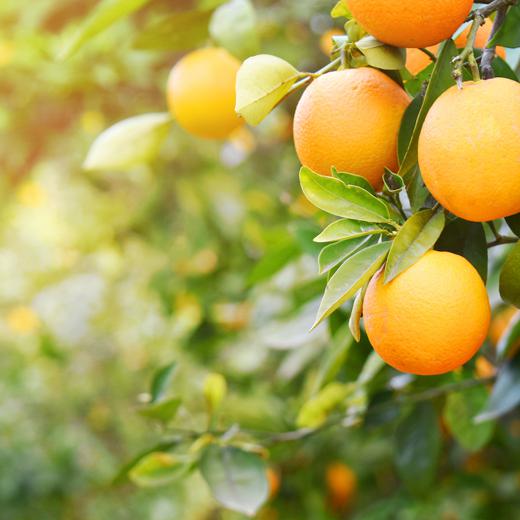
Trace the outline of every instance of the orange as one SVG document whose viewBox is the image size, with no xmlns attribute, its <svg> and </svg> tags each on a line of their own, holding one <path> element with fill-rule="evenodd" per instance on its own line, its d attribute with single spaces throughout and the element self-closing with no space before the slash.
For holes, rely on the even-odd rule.
<svg viewBox="0 0 520 520">
<path fill-rule="evenodd" d="M 279 472 L 275 469 L 271 467 L 268 467 L 266 472 L 269 490 L 269 498 L 272 499 L 277 495 L 280 489 L 281 483 L 281 478 Z"/>
<path fill-rule="evenodd" d="M 335 462 L 328 465 L 326 469 L 326 481 L 328 492 L 332 507 L 336 510 L 345 510 L 351 503 L 355 495 L 357 488 L 357 478 L 355 473 L 346 465 L 340 462 Z"/>
<path fill-rule="evenodd" d="M 170 111 L 180 126 L 193 135 L 204 138 L 213 139 L 224 139 L 235 129 L 241 125 L 242 121 L 235 112 L 235 84 L 237 72 L 240 66 L 240 62 L 225 50 L 220 48 L 206 48 L 191 52 L 184 57 L 173 67 L 168 80 L 167 95 Z"/>
<path fill-rule="evenodd" d="M 479 49 L 483 49 L 486 47 L 488 40 L 490 36 L 493 25 L 493 21 L 489 19 L 486 19 L 485 23 L 481 26 L 477 32 L 474 47 Z M 469 25 L 455 40 L 457 47 L 461 48 L 465 46 L 467 42 L 467 38 L 469 34 L 470 28 Z M 496 51 L 497 55 L 503 58 L 507 57 L 506 56 L 506 52 L 504 48 L 500 46 L 497 46 Z"/>
<path fill-rule="evenodd" d="M 431 58 L 424 52 L 417 48 L 411 48 L 407 50 L 406 67 L 411 74 L 416 75 L 432 63 Z M 427 49 L 434 54 L 438 54 L 437 53 L 439 46 L 437 45 Z"/>
<path fill-rule="evenodd" d="M 464 22 L 472 7 L 473 0 L 410 0 L 343 0 L 354 17 L 364 29 L 382 42 L 399 47 L 415 48 L 432 46 L 451 37 L 460 25 Z"/>
<path fill-rule="evenodd" d="M 397 169 L 397 138 L 402 116 L 410 101 L 406 92 L 387 76 L 378 70 L 366 67 L 331 72 L 317 78 L 306 90 L 299 101 L 294 118 L 294 138 L 297 154 L 302 164 L 323 175 L 329 175 L 333 165 L 340 171 L 345 171 L 363 176 L 377 189 L 381 186 L 385 166 L 391 169 Z"/>
<path fill-rule="evenodd" d="M 371 281 L 365 297 L 363 311 L 366 331 L 372 345 L 379 355 L 390 365 L 400 371 L 420 375 L 435 375 L 452 371 L 467 362 L 481 346 L 487 335 L 490 319 L 490 308 L 486 289 L 476 269 L 463 257 L 447 252 L 429 251 L 417 262 L 389 283 L 384 285 L 382 269 Z"/>
<path fill-rule="evenodd" d="M 465 83 L 462 90 L 454 86 L 438 98 L 429 111 L 421 132 L 419 142 L 419 164 L 426 185 L 432 194 L 443 206 L 456 215 L 470 221 L 488 221 L 520 213 L 520 84 L 510 79 L 496 78 L 491 80 Z"/>
<path fill-rule="evenodd" d="M 477 357 L 475 364 L 475 371 L 478 377 L 484 379 L 492 377 L 496 374 L 497 370 L 495 366 L 485 357 L 485 356 L 481 355 Z"/>
<path fill-rule="evenodd" d="M 333 50 L 334 44 L 332 38 L 335 36 L 345 35 L 345 32 L 337 28 L 332 28 L 323 33 L 320 39 L 320 48 L 326 56 L 330 56 Z"/>
</svg>

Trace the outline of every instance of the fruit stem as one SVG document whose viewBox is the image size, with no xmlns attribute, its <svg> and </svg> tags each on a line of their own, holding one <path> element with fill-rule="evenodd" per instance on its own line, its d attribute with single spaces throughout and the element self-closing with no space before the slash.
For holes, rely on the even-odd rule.
<svg viewBox="0 0 520 520">
<path fill-rule="evenodd" d="M 466 45 L 459 55 L 454 58 L 452 62 L 454 66 L 453 69 L 453 76 L 459 88 L 462 89 L 463 75 L 463 67 L 467 59 L 471 70 L 473 81 L 480 81 L 480 75 L 478 65 L 475 58 L 473 50 L 478 29 L 484 23 L 485 18 L 481 13 L 481 11 L 476 11 L 474 17 L 468 37 Z"/>
<path fill-rule="evenodd" d="M 304 77 L 300 80 L 295 83 L 283 98 L 284 99 L 296 91 L 303 87 L 308 85 L 313 80 L 326 73 L 338 67 L 341 63 L 341 57 L 338 57 L 322 68 L 317 71 L 313 73 L 304 73 Z"/>
<path fill-rule="evenodd" d="M 496 55 L 496 44 L 489 47 L 489 44 L 503 24 L 505 20 L 508 8 L 507 4 L 498 8 L 491 32 L 486 46 L 482 53 L 481 64 L 482 76 L 485 80 L 494 78 L 494 72 L 491 64 Z"/>
<path fill-rule="evenodd" d="M 432 62 L 436 62 L 437 58 L 436 58 L 435 54 L 426 48 L 419 48 L 419 50 L 428 56 L 432 61 Z"/>
</svg>

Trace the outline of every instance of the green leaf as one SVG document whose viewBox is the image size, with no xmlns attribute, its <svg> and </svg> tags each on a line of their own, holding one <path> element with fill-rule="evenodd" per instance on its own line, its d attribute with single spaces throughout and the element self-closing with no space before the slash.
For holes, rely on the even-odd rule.
<svg viewBox="0 0 520 520">
<path fill-rule="evenodd" d="M 236 112 L 242 116 L 249 124 L 256 125 L 260 123 L 284 97 L 289 91 L 292 86 L 302 75 L 289 63 L 275 56 L 267 55 L 259 55 L 246 59 L 237 73 L 236 94 Z"/>
<path fill-rule="evenodd" d="M 448 251 L 465 257 L 477 270 L 484 281 L 487 279 L 488 261 L 488 251 L 486 238 L 484 229 L 481 223 L 469 222 L 461 219 L 457 219 L 447 224 L 434 249 L 441 251 Z"/>
<path fill-rule="evenodd" d="M 514 409 L 520 402 L 520 356 L 517 356 L 501 367 L 498 373 L 497 379 L 485 410 L 474 419 L 476 423 L 492 420 L 502 416 Z"/>
<path fill-rule="evenodd" d="M 520 32 L 518 29 L 520 26 L 520 5 L 518 4 L 510 7 L 503 24 L 489 43 L 488 46 L 498 45 L 510 48 L 520 47 Z"/>
<path fill-rule="evenodd" d="M 145 417 L 157 420 L 166 423 L 172 420 L 175 416 L 181 403 L 181 398 L 171 398 L 165 400 L 153 403 L 139 409 L 139 413 Z"/>
<path fill-rule="evenodd" d="M 140 459 L 132 469 L 128 473 L 130 480 L 141 487 L 152 487 L 164 485 L 183 478 L 190 469 L 193 461 L 189 458 L 176 456 L 166 452 L 153 452 Z"/>
<path fill-rule="evenodd" d="M 377 234 L 381 234 L 385 231 L 381 228 L 364 224 L 364 223 L 349 219 L 341 219 L 332 223 L 323 230 L 319 235 L 314 238 L 314 241 L 319 243 L 328 242 L 333 242 L 338 240 L 349 239 Z"/>
<path fill-rule="evenodd" d="M 364 298 L 368 287 L 368 283 L 366 283 L 358 293 L 355 298 L 349 320 L 349 328 L 352 335 L 356 342 L 359 342 L 361 338 L 360 322 L 362 315 Z"/>
<path fill-rule="evenodd" d="M 205 11 L 194 10 L 190 11 L 180 11 L 153 21 L 143 29 L 139 31 L 133 42 L 133 46 L 138 49 L 144 50 L 165 51 L 177 51 L 190 50 L 204 43 L 209 35 L 208 25 L 212 15 L 212 11 Z"/>
<path fill-rule="evenodd" d="M 358 186 L 364 189 L 373 195 L 377 195 L 375 191 L 371 184 L 364 177 L 354 174 L 346 172 L 340 172 L 334 167 L 332 167 L 332 176 L 342 181 L 345 185 L 350 186 Z"/>
<path fill-rule="evenodd" d="M 493 434 L 494 424 L 490 422 L 476 425 L 474 422 L 474 417 L 483 410 L 488 398 L 488 390 L 483 386 L 475 386 L 475 387 L 452 393 L 448 396 L 444 410 L 444 418 L 448 427 L 459 444 L 469 451 L 478 451 L 487 444 Z"/>
<path fill-rule="evenodd" d="M 397 174 L 386 168 L 383 177 L 384 187 L 384 191 L 391 194 L 400 192 L 405 186 L 404 180 Z"/>
<path fill-rule="evenodd" d="M 199 465 L 200 470 L 214 497 L 225 507 L 250 516 L 254 515 L 268 498 L 268 484 L 266 474 L 266 464 L 261 458 L 254 454 L 244 451 L 232 446 L 220 446 L 213 444 L 204 449 Z"/>
<path fill-rule="evenodd" d="M 369 66 L 376 67 L 385 70 L 399 70 L 404 68 L 406 60 L 406 51 L 403 49 L 385 44 L 370 35 L 367 35 L 357 41 L 355 45 L 358 49 L 365 57 Z"/>
<path fill-rule="evenodd" d="M 508 324 L 496 347 L 497 354 L 499 361 L 515 355 L 520 344 L 520 312 L 518 312 Z"/>
<path fill-rule="evenodd" d="M 321 274 L 325 273 L 360 249 L 367 242 L 367 237 L 358 237 L 360 238 L 347 239 L 325 246 L 321 251 L 318 258 L 319 272 Z"/>
<path fill-rule="evenodd" d="M 384 278 L 386 284 L 418 261 L 426 252 L 432 249 L 441 234 L 444 227 L 445 221 L 444 213 L 428 209 L 412 215 L 404 224 L 393 241 L 386 265 Z"/>
<path fill-rule="evenodd" d="M 413 410 L 398 426 L 395 433 L 395 460 L 398 472 L 407 488 L 414 494 L 423 494 L 427 492 L 434 481 L 441 447 L 441 440 L 436 413 L 432 403 L 424 402 L 417 405 Z"/>
<path fill-rule="evenodd" d="M 97 5 L 68 42 L 67 41 L 60 54 L 60 58 L 65 59 L 69 57 L 79 50 L 85 43 L 121 19 L 131 14 L 147 4 L 151 0 L 102 0 Z"/>
<path fill-rule="evenodd" d="M 423 94 L 417 94 L 411 102 L 405 111 L 401 123 L 398 138 L 398 152 L 399 162 L 401 163 L 410 145 L 417 119 L 421 109 L 424 98 Z"/>
<path fill-rule="evenodd" d="M 458 53 L 458 52 L 452 40 L 448 40 L 443 44 L 434 67 L 425 95 L 421 108 L 417 117 L 413 132 L 407 149 L 401 162 L 398 174 L 408 183 L 408 177 L 414 172 L 418 159 L 418 142 L 420 133 L 427 114 L 436 99 L 446 90 L 455 84 L 452 74 L 452 60 Z"/>
<path fill-rule="evenodd" d="M 255 10 L 252 4 L 249 0 L 231 0 L 218 8 L 214 13 L 209 25 L 209 31 L 212 38 L 220 45 L 239 58 L 242 59 L 257 53 L 260 46 L 260 42 L 257 30 L 257 22 Z"/>
<path fill-rule="evenodd" d="M 156 403 L 163 399 L 172 381 L 172 380 L 177 364 L 175 361 L 168 364 L 158 370 L 155 375 L 152 381 L 151 386 L 150 392 L 151 396 L 151 402 Z"/>
<path fill-rule="evenodd" d="M 117 123 L 99 135 L 93 143 L 83 164 L 83 168 L 88 171 L 109 170 L 124 170 L 151 160 L 157 155 L 163 142 L 167 136 L 172 122 L 170 115 L 163 113 L 150 113 L 130 118 Z"/>
<path fill-rule="evenodd" d="M 496 56 L 493 60 L 491 65 L 494 73 L 496 77 L 501 77 L 510 79 L 514 81 L 519 81 L 517 74 L 515 72 L 509 65 L 506 61 L 499 56 Z"/>
<path fill-rule="evenodd" d="M 328 283 L 319 309 L 317 319 L 313 327 L 314 328 L 322 321 L 349 299 L 353 297 L 356 293 L 375 273 L 383 263 L 387 255 L 390 245 L 389 241 L 373 245 L 361 250 L 346 260 L 331 278 Z"/>
<path fill-rule="evenodd" d="M 517 242 L 513 247 L 507 256 L 501 270 L 499 284 L 500 294 L 504 301 L 508 302 L 520 309 L 520 242 Z"/>
<path fill-rule="evenodd" d="M 387 222 L 389 218 L 389 212 L 386 204 L 365 190 L 356 186 L 347 186 L 339 180 L 332 177 L 318 175 L 308 168 L 302 167 L 300 171 L 300 181 L 303 192 L 309 201 L 318 208 L 337 216 L 368 222 Z"/>
<path fill-rule="evenodd" d="M 515 215 L 508 217 L 505 219 L 507 224 L 513 233 L 518 237 L 520 237 L 520 213 Z"/>
<path fill-rule="evenodd" d="M 331 17 L 334 18 L 344 17 L 349 19 L 352 18 L 350 11 L 343 0 L 339 0 L 336 4 L 331 11 Z"/>
</svg>

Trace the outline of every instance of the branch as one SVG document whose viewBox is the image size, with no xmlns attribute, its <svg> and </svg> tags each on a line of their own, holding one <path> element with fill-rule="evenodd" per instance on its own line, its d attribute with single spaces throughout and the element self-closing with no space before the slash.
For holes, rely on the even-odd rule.
<svg viewBox="0 0 520 520">
<path fill-rule="evenodd" d="M 475 19 L 479 15 L 485 18 L 489 17 L 489 16 L 502 7 L 508 8 L 507 7 L 517 4 L 517 0 L 493 0 L 489 2 L 478 2 L 488 4 L 487 6 L 472 12 L 467 19 L 467 21 Z"/>
<path fill-rule="evenodd" d="M 491 64 L 496 55 L 496 44 L 489 47 L 489 44 L 503 24 L 505 20 L 508 8 L 507 4 L 498 8 L 494 23 L 486 46 L 483 51 L 481 62 L 482 77 L 486 80 L 494 77 L 494 72 Z"/>
<path fill-rule="evenodd" d="M 518 242 L 520 240 L 516 237 L 508 236 L 498 236 L 495 240 L 487 244 L 487 248 L 491 248 L 496 246 L 508 244 L 513 244 Z"/>
</svg>

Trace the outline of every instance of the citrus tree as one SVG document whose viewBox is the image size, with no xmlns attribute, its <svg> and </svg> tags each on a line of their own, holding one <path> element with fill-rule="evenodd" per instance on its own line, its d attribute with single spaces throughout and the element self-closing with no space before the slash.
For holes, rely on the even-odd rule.
<svg viewBox="0 0 520 520">
<path fill-rule="evenodd" d="M 98 220 L 111 219 L 110 238 L 125 244 L 125 255 L 109 250 L 106 269 L 131 276 L 121 265 L 130 257 L 133 300 L 151 291 L 154 297 L 117 321 L 117 331 L 145 320 L 148 306 L 162 307 L 162 318 L 131 341 L 162 347 L 148 385 L 139 378 L 124 379 L 141 396 L 132 421 L 142 421 L 138 445 L 111 478 L 110 489 L 137 494 L 140 487 L 163 496 L 175 489 L 185 505 L 175 513 L 181 518 L 361 518 L 512 518 L 518 507 L 520 360 L 520 95 L 516 49 L 520 46 L 520 6 L 516 0 L 469 1 L 349 0 L 294 6 L 244 0 L 190 0 L 176 4 L 155 0 L 102 0 L 60 29 L 60 39 L 51 45 L 56 61 L 92 66 L 115 49 L 120 69 L 137 67 L 141 76 L 166 69 L 161 93 L 144 103 L 129 89 L 121 94 L 125 116 L 90 139 L 81 168 L 91 184 L 110 188 Z M 10 317 L 23 328 L 40 319 L 24 307 Z M 40 192 L 19 174 L 23 197 L 33 202 Z M 299 30 L 314 25 L 313 51 L 303 45 Z M 119 34 L 129 37 L 138 57 L 117 49 Z M 86 76 L 92 95 L 110 80 Z M 221 171 L 222 165 L 242 172 L 231 177 Z M 55 334 L 47 334 L 48 348 L 55 352 Z M 144 238 L 139 248 L 130 240 L 136 235 Z"/>
</svg>

